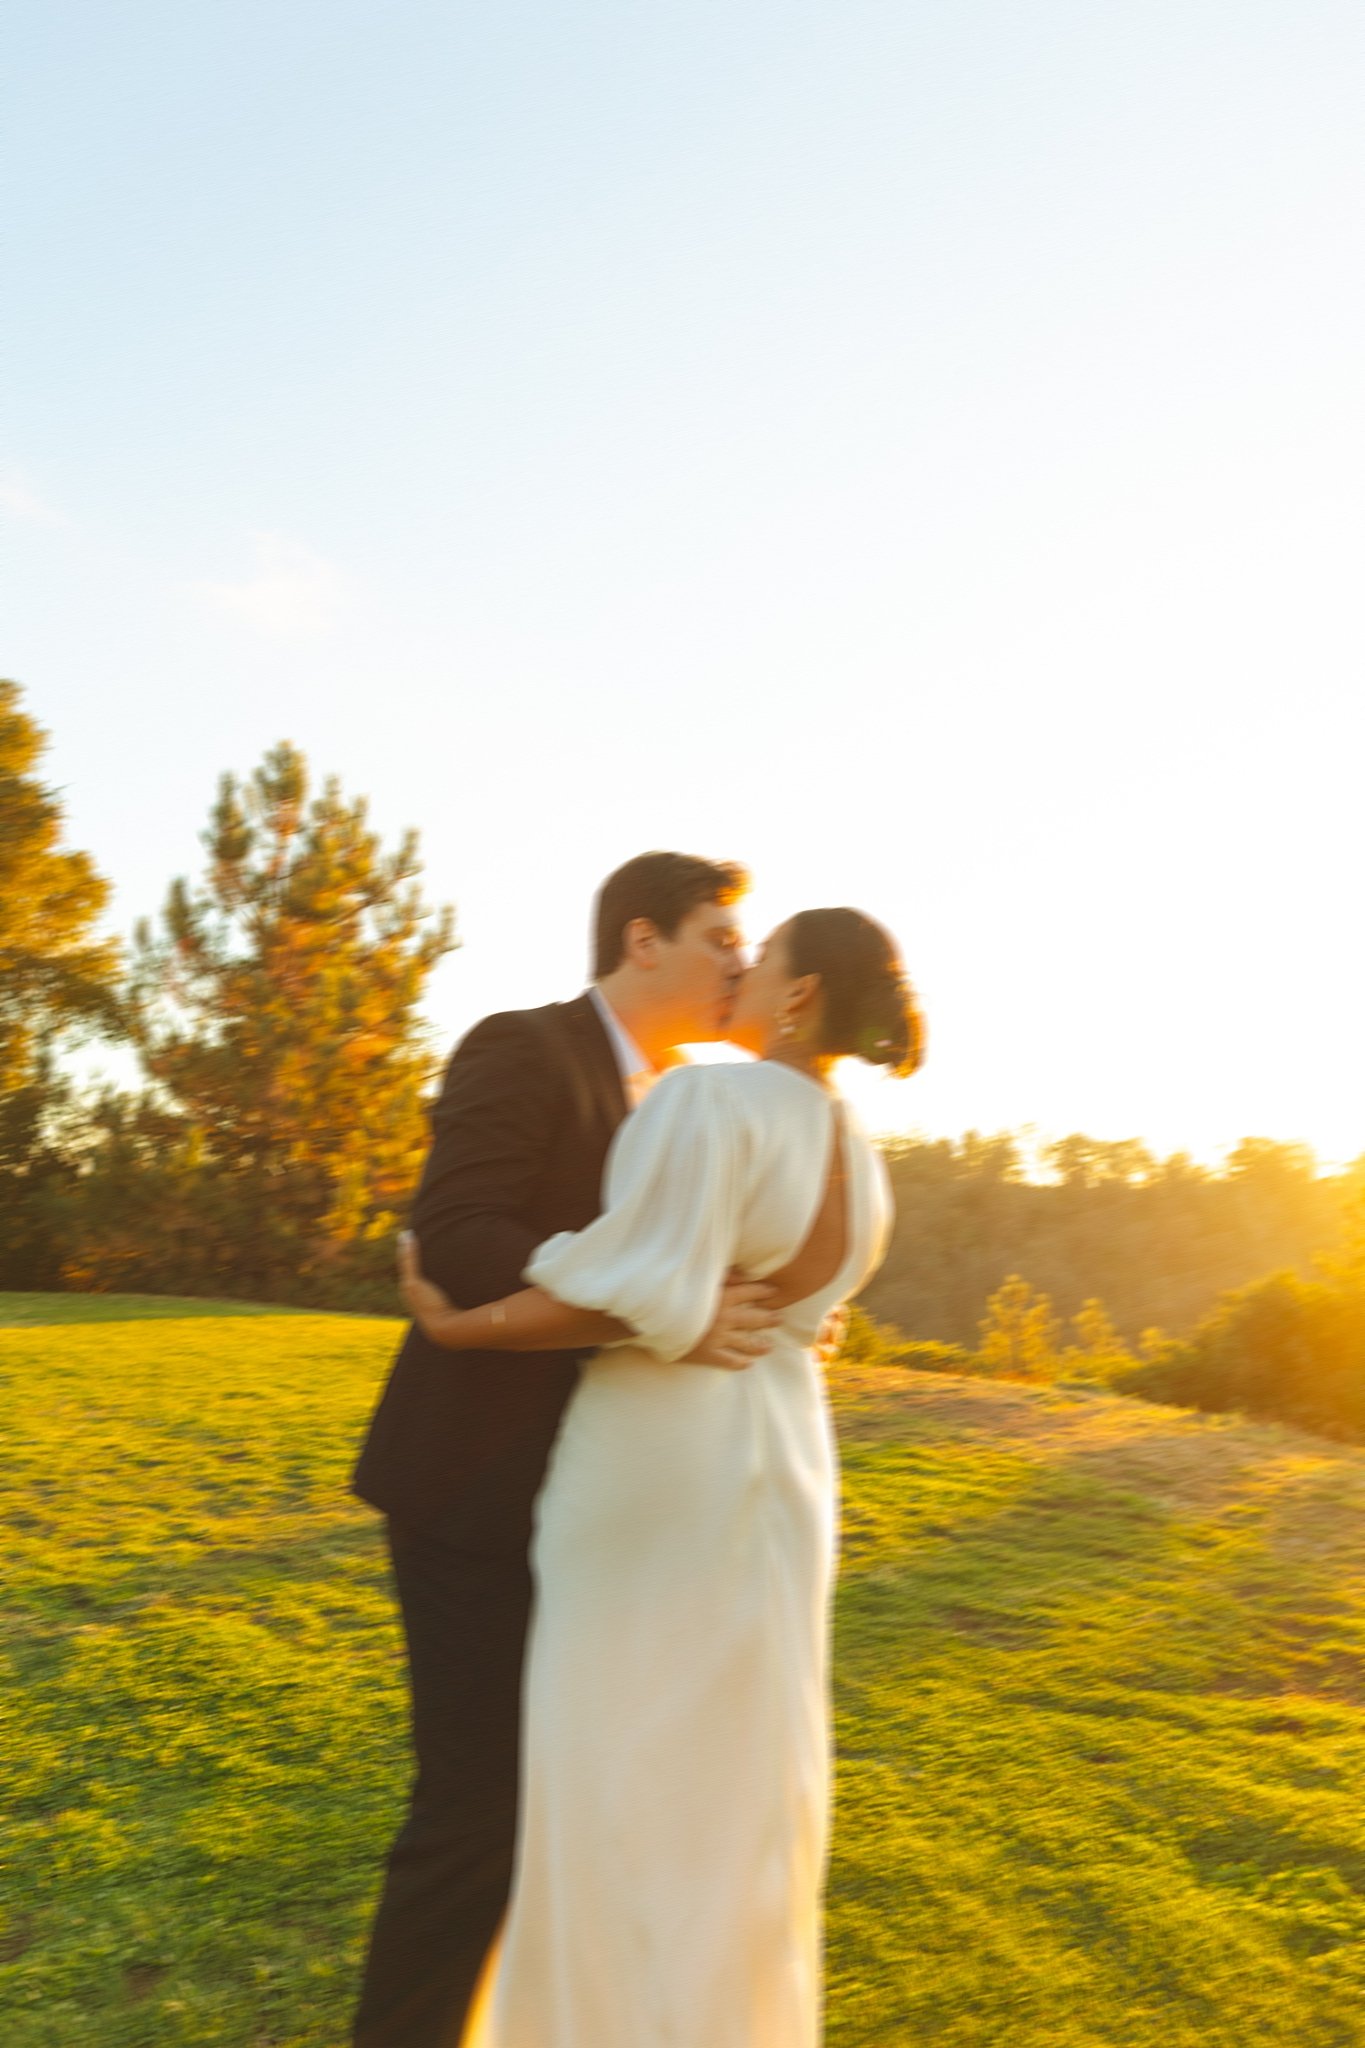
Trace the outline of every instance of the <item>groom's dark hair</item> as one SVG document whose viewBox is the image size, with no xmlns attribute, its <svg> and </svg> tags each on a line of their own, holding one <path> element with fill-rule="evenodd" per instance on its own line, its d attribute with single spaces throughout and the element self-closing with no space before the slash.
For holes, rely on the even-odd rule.
<svg viewBox="0 0 1365 2048">
<path fill-rule="evenodd" d="M 636 857 L 607 877 L 596 898 L 593 979 L 599 979 L 615 971 L 624 957 L 624 931 L 627 924 L 640 917 L 650 920 L 665 938 L 673 938 L 683 919 L 698 906 L 709 903 L 729 905 L 748 893 L 748 872 L 737 863 L 718 863 L 674 852 L 650 852 Z"/>
</svg>

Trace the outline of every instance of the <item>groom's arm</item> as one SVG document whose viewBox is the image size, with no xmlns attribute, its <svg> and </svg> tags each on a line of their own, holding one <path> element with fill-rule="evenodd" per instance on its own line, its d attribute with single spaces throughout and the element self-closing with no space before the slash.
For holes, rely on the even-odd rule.
<svg viewBox="0 0 1365 2048">
<path fill-rule="evenodd" d="M 420 1244 L 422 1269 L 461 1307 L 473 1307 L 519 1290 L 522 1272 L 540 1236 L 520 1219 L 556 1135 L 563 1108 L 559 1070 L 530 1019 L 511 1013 L 487 1018 L 470 1032 L 451 1057 L 433 1116 L 433 1142 L 415 1202 L 412 1223 Z"/>
</svg>

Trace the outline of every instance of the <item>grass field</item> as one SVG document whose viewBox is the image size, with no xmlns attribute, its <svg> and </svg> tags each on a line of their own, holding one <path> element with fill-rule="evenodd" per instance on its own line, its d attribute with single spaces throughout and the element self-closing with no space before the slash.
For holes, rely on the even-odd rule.
<svg viewBox="0 0 1365 2048">
<path fill-rule="evenodd" d="M 1347 2048 L 1365 2041 L 1365 1454 L 1283 1431 L 1116 1399 L 864 1367 L 835 1373 L 846 1488 L 846 1547 L 838 1621 L 840 1774 L 829 1922 L 830 2048 L 1245 2048 Z M 406 1779 L 403 1668 L 375 1519 L 344 1492 L 349 1462 L 397 1333 L 391 1321 L 239 1312 L 237 1305 L 0 1296 L 0 1373 L 6 1410 L 3 1803 L 11 1813 L 0 1964 L 4 2048 L 342 2048 L 364 1932 Z"/>
</svg>

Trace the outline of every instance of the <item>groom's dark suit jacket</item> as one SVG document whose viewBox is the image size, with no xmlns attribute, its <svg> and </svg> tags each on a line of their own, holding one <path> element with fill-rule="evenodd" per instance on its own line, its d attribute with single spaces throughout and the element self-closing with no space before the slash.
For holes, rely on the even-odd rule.
<svg viewBox="0 0 1365 2048">
<path fill-rule="evenodd" d="M 453 1053 L 433 1115 L 434 1139 L 412 1213 L 424 1270 L 462 1307 L 476 1306 L 516 1291 L 533 1248 L 557 1231 L 580 1229 L 600 1212 L 601 1181 L 607 1148 L 627 1109 L 615 1054 L 592 1001 L 585 995 L 571 1002 L 492 1016 L 475 1027 Z M 372 1505 L 474 1553 L 525 1553 L 533 1505 L 565 1404 L 576 1382 L 579 1353 L 450 1352 L 433 1346 L 415 1326 L 408 1331 L 373 1419 L 352 1484 Z"/>
</svg>

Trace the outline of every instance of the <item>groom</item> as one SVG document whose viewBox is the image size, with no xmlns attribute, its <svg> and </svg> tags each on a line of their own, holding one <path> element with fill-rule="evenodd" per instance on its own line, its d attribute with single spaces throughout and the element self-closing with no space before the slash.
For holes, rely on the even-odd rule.
<svg viewBox="0 0 1365 2048">
<path fill-rule="evenodd" d="M 410 1327 L 374 1417 L 355 1475 L 355 1491 L 387 1514 L 389 1546 L 408 1646 L 417 1773 L 408 1817 L 394 1844 L 372 1937 L 354 2035 L 355 2048 L 455 2048 L 510 1890 L 516 1816 L 520 1676 L 531 1589 L 528 1555 L 532 1507 L 565 1404 L 576 1382 L 578 1354 L 451 1353 L 435 1347 Z M 581 1229 L 599 1213 L 602 1169 L 613 1132 L 682 1045 L 723 1038 L 743 966 L 736 904 L 748 886 L 742 868 L 662 851 L 637 857 L 607 879 L 596 902 L 594 985 L 575 1001 L 485 1018 L 454 1052 L 434 1114 L 434 1139 L 412 1214 L 424 1269 L 460 1306 L 476 1306 L 518 1290 L 531 1251 L 556 1231 Z M 691 1362 L 708 1364 L 731 1337 L 774 1320 L 759 1304 L 767 1290 L 747 1284 L 730 1289 Z"/>
</svg>

